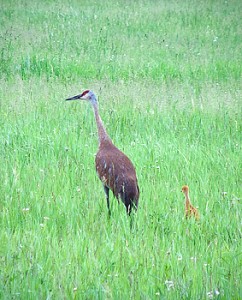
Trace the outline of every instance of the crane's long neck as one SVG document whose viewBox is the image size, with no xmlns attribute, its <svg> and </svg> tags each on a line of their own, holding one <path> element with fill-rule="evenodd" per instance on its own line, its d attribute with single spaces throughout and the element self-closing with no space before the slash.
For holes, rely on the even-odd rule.
<svg viewBox="0 0 242 300">
<path fill-rule="evenodd" d="M 108 141 L 112 142 L 111 141 L 111 140 L 107 133 L 100 116 L 99 114 L 98 105 L 97 101 L 91 101 L 93 108 L 96 122 L 98 131 L 99 145 L 103 142 Z"/>
<path fill-rule="evenodd" d="M 186 204 L 187 205 L 191 204 L 190 203 L 189 192 L 187 191 L 183 194 L 185 194 Z"/>
</svg>

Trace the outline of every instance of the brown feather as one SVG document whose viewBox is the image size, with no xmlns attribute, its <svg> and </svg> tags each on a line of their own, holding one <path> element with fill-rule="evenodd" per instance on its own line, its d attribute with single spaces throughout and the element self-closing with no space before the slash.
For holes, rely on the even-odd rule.
<svg viewBox="0 0 242 300">
<path fill-rule="evenodd" d="M 114 195 L 117 199 L 121 199 L 125 206 L 129 215 L 133 206 L 137 209 L 138 205 L 139 193 L 139 189 L 135 169 L 130 159 L 115 146 L 113 144 L 110 140 L 105 140 L 107 141 L 101 143 L 95 159 L 97 173 L 104 186 L 106 186 L 111 189 Z"/>
</svg>

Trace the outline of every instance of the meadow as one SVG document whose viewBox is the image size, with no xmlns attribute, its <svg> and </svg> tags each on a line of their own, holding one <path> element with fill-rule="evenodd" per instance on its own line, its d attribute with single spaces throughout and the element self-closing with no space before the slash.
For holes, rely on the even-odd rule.
<svg viewBox="0 0 242 300">
<path fill-rule="evenodd" d="M 242 111 L 241 84 L 241 1 L 156 0 L 114 1 L 59 0 L 27 1 L 1 0 L 0 7 L 0 240 L 0 299 L 221 299 L 242 299 L 241 187 L 241 115 Z M 98 145 L 97 132 L 92 110 L 88 103 L 67 103 L 64 99 L 79 93 L 90 88 L 98 96 L 100 113 L 108 133 L 116 145 L 130 157 L 136 168 L 141 193 L 138 212 L 130 217 L 126 215 L 124 206 L 111 196 L 112 215 L 109 219 L 102 185 L 95 172 L 94 161 Z M 191 200 L 201 213 L 200 221 L 184 218 L 184 198 L 180 188 L 185 184 L 189 185 Z"/>
</svg>

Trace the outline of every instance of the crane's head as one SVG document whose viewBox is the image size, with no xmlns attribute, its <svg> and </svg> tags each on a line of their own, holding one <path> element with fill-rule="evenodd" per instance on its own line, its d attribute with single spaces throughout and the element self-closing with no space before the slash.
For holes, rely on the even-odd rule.
<svg viewBox="0 0 242 300">
<path fill-rule="evenodd" d="M 80 94 L 77 95 L 66 99 L 67 101 L 72 100 L 80 100 L 93 101 L 97 101 L 95 94 L 91 91 L 90 90 L 86 90 Z"/>
<path fill-rule="evenodd" d="M 184 193 L 187 193 L 189 191 L 189 187 L 186 185 L 183 186 L 181 191 Z"/>
</svg>

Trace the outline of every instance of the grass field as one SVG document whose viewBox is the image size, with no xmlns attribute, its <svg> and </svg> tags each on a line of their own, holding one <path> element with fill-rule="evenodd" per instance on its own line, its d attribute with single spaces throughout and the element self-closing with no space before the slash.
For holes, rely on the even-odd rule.
<svg viewBox="0 0 242 300">
<path fill-rule="evenodd" d="M 242 111 L 241 88 L 241 1 L 197 1 L 106 1 L 12 1 L 2 0 L 0 4 L 0 212 L 0 299 L 238 299 L 242 299 L 241 189 L 241 115 Z M 124 206 L 111 197 L 112 217 L 108 217 L 104 192 L 95 172 L 94 159 L 98 146 L 96 126 L 91 107 L 86 103 L 67 103 L 63 99 L 81 92 L 87 88 L 93 90 L 99 97 L 100 113 L 109 134 L 115 144 L 130 157 L 136 167 L 141 192 L 138 212 L 130 218 L 126 215 Z M 201 216 L 200 221 L 184 219 L 184 201 L 181 189 L 183 184 L 189 184 L 192 203 L 198 208 Z"/>
</svg>

